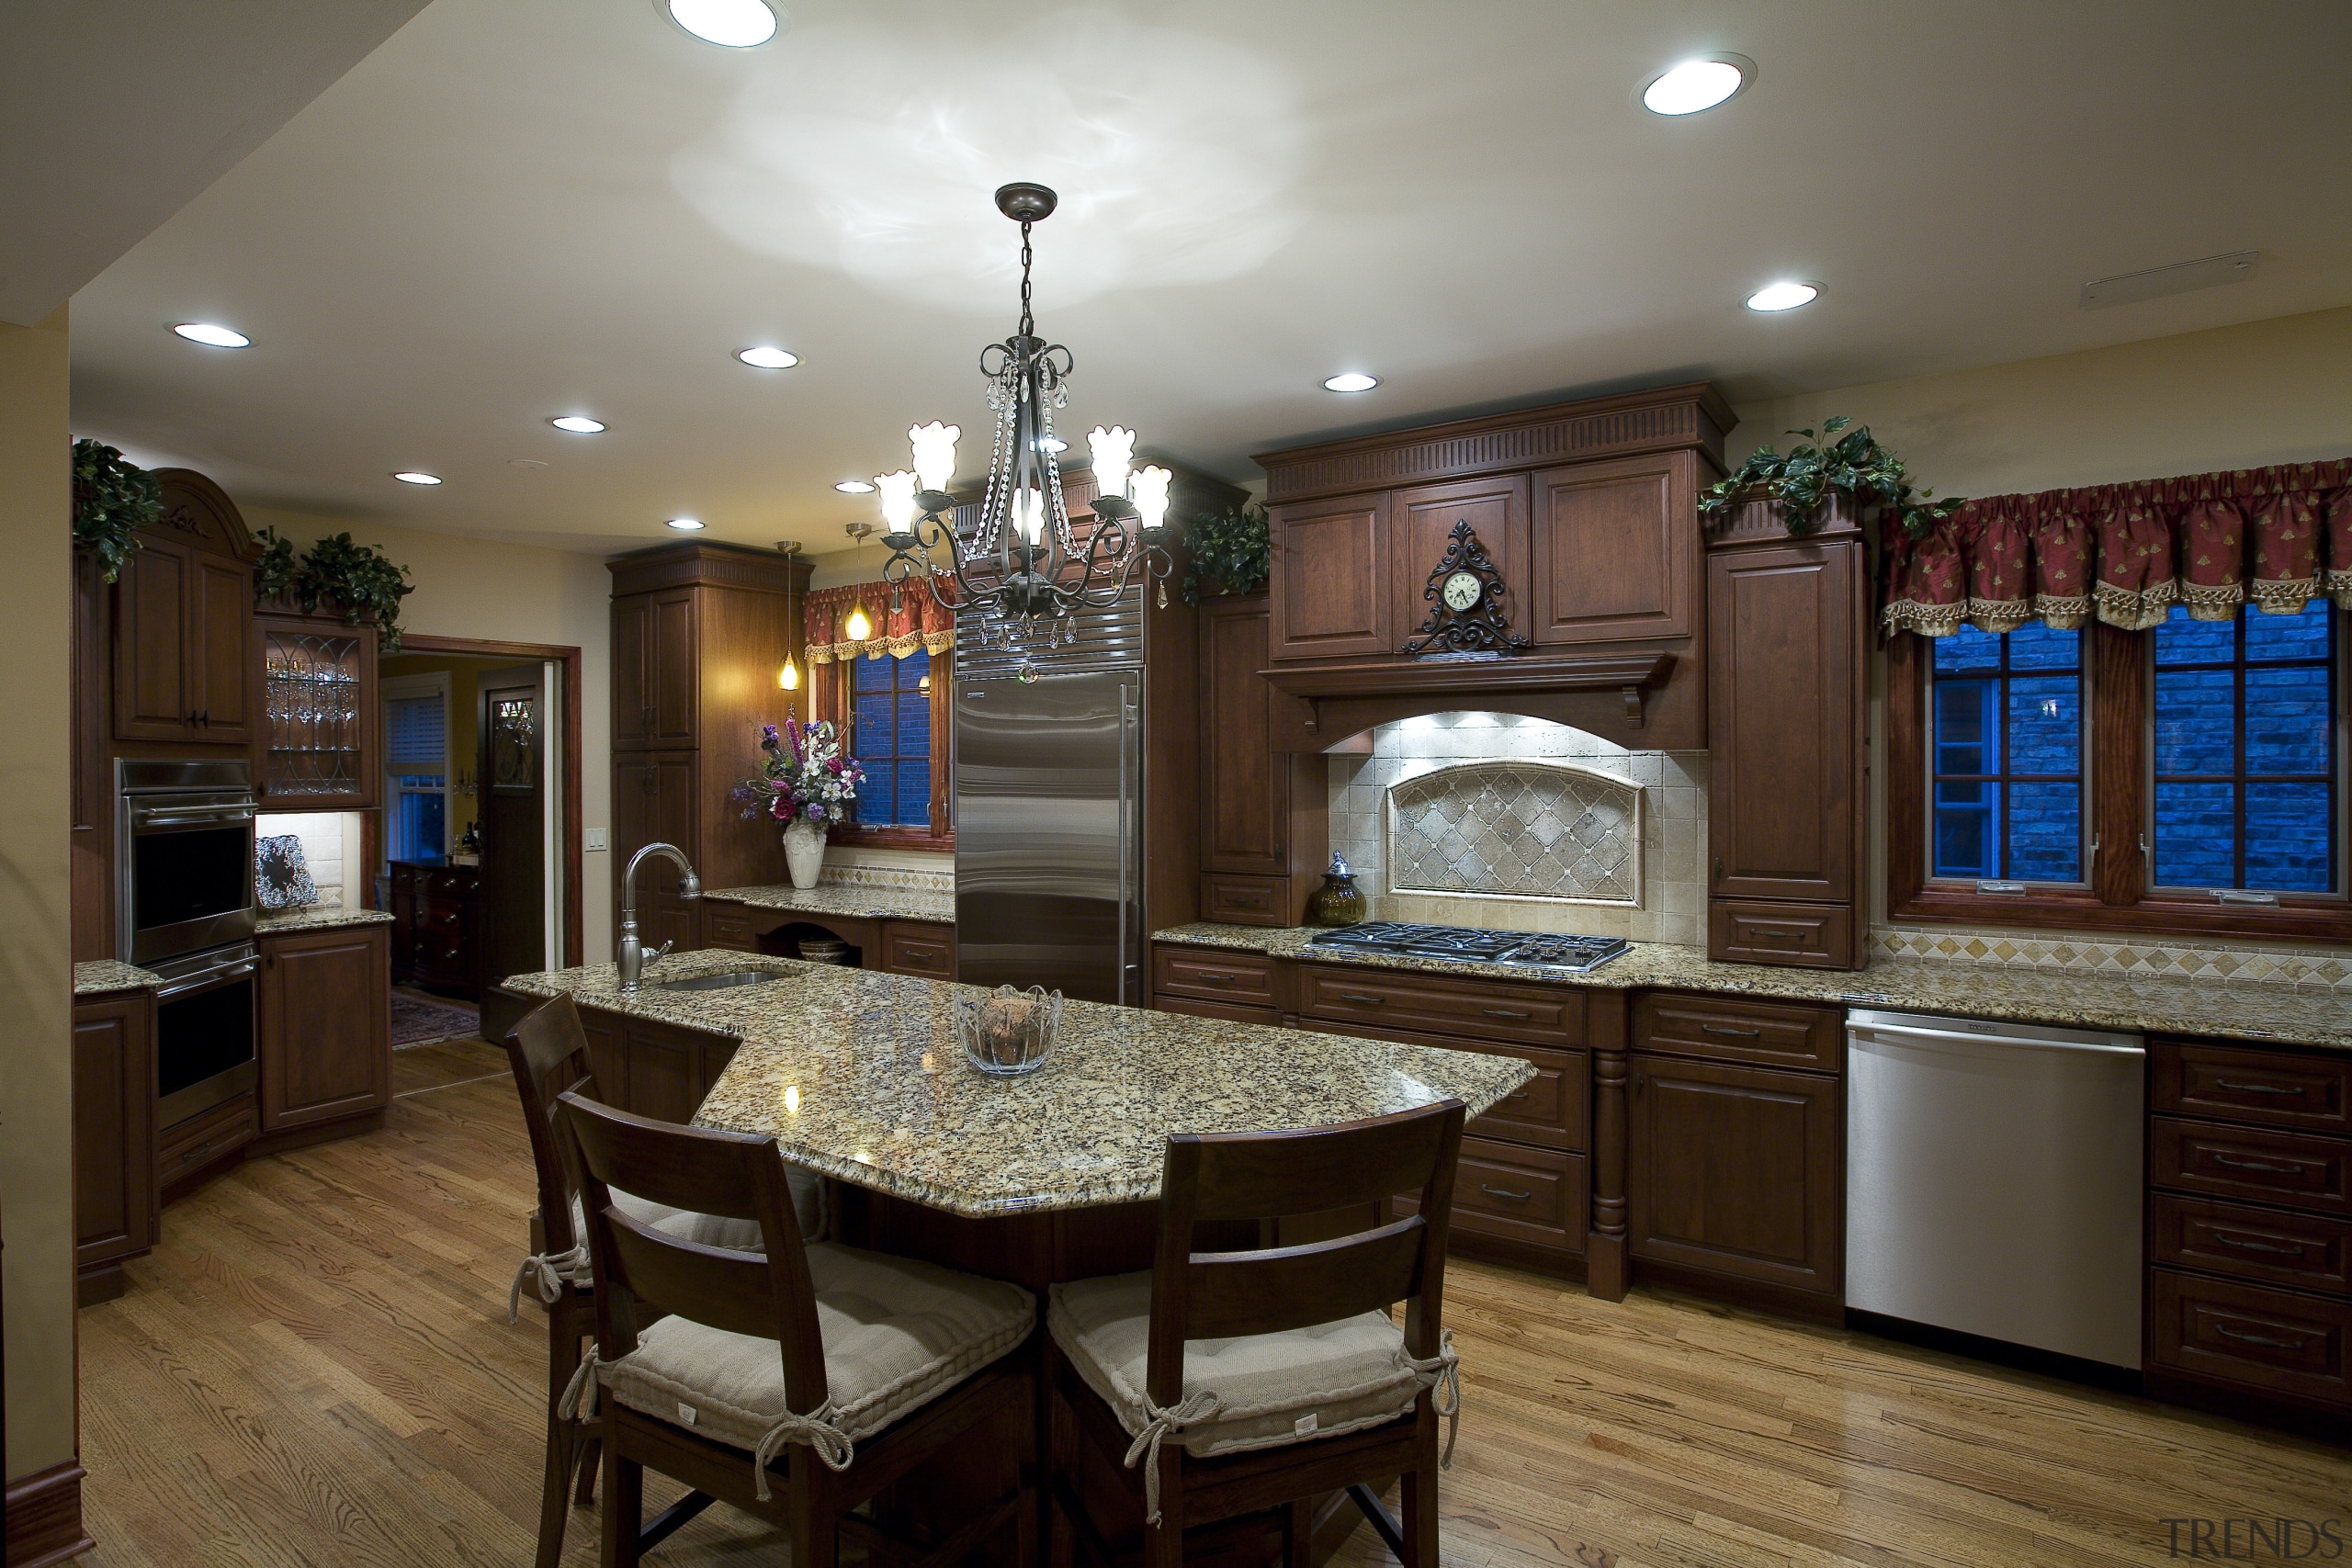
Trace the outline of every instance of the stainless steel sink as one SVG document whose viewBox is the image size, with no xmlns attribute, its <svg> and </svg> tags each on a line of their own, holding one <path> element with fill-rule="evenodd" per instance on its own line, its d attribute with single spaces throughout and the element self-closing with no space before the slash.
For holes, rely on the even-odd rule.
<svg viewBox="0 0 2352 1568">
<path fill-rule="evenodd" d="M 672 981 L 652 983 L 651 988 L 672 991 L 701 992 L 725 989 L 783 980 L 789 976 L 777 972 L 762 969 L 742 969 L 705 975 Z"/>
</svg>

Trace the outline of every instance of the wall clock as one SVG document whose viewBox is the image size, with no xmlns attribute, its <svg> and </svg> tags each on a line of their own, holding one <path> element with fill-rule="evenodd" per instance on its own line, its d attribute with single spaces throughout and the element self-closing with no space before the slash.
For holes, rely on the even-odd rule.
<svg viewBox="0 0 2352 1568">
<path fill-rule="evenodd" d="M 1507 586 L 1466 519 L 1460 519 L 1450 533 L 1446 551 L 1431 571 L 1423 593 L 1432 611 L 1400 651 L 1414 657 L 1504 657 L 1527 648 L 1527 638 L 1511 632 L 1503 606 Z"/>
</svg>

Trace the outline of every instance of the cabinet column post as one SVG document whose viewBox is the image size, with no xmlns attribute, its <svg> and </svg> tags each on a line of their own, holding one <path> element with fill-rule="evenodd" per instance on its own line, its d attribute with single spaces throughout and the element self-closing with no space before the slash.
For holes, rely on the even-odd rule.
<svg viewBox="0 0 2352 1568">
<path fill-rule="evenodd" d="M 1589 1016 L 1593 1094 L 1590 1228 L 1586 1247 L 1588 1291 L 1592 1297 L 1612 1302 L 1623 1300 L 1629 1282 L 1626 1179 L 1628 1053 L 1625 992 L 1598 991 Z"/>
</svg>

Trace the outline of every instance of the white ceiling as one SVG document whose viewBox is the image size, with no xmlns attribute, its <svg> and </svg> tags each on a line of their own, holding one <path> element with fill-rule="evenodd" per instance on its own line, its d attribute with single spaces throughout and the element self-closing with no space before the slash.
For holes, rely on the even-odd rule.
<svg viewBox="0 0 2352 1568">
<path fill-rule="evenodd" d="M 832 493 L 832 481 L 903 465 L 908 423 L 945 417 L 985 449 L 978 349 L 1012 330 L 1015 230 L 989 204 L 1002 180 L 1043 178 L 1065 202 L 1036 233 L 1038 324 L 1077 356 L 1067 429 L 1119 420 L 1155 451 L 1243 480 L 1255 450 L 1491 406 L 1706 376 L 1741 400 L 2030 356 L 2352 303 L 2352 205 L 2342 199 L 2352 134 L 2352 16 L 2340 0 L 2219 6 L 2205 0 L 1182 0 L 1085 8 L 1002 0 L 798 0 L 776 40 L 740 53 L 693 41 L 646 0 L 438 0 L 76 298 L 74 333 L 75 430 L 211 473 L 244 501 L 605 552 L 669 538 L 662 517 L 698 514 L 714 538 L 830 546 L 871 503 Z M 2248 247 L 2262 253 L 2249 282 L 2109 309 L 2077 308 L 2085 280 Z M 1669 121 L 1637 107 L 1638 88 L 1673 60 L 1719 49 L 1759 62 L 1753 86 L 1719 110 Z M 1782 317 L 1741 309 L 1752 288 L 1783 276 L 1821 280 L 1822 300 Z M 255 339 L 239 353 L 195 348 L 164 329 L 190 317 L 227 321 Z M 798 369 L 756 373 L 730 355 L 763 341 L 803 354 Z M 1385 378 L 1374 392 L 1341 399 L 1317 383 L 1349 367 Z M 545 421 L 572 412 L 606 420 L 608 434 L 567 437 Z M 448 480 L 425 491 L 386 477 L 414 466 Z"/>
</svg>

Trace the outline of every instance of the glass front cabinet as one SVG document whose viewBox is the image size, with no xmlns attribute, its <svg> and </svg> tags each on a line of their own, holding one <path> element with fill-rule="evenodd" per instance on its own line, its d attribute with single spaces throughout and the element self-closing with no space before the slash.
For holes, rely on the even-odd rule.
<svg viewBox="0 0 2352 1568">
<path fill-rule="evenodd" d="M 377 635 L 373 626 L 346 626 L 336 617 L 262 614 L 256 623 L 263 649 L 265 720 L 255 771 L 265 807 L 292 811 L 367 808 L 378 805 Z"/>
</svg>

